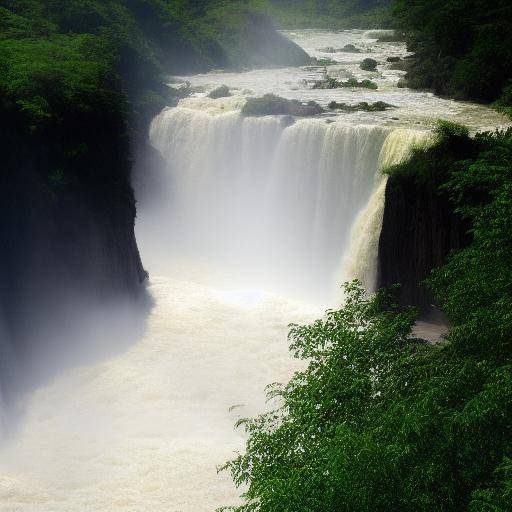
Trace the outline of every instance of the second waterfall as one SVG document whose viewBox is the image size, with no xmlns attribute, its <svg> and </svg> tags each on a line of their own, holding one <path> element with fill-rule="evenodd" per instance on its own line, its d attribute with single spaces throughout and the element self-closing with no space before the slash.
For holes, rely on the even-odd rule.
<svg viewBox="0 0 512 512">
<path fill-rule="evenodd" d="M 402 159 L 414 142 L 423 138 L 424 132 L 364 125 L 348 125 L 338 122 L 328 124 L 322 119 L 299 120 L 288 127 L 279 116 L 243 117 L 237 110 L 225 112 L 208 108 L 200 102 L 201 108 L 178 107 L 164 110 L 153 122 L 150 135 L 152 144 L 166 160 L 168 177 L 163 194 L 165 206 L 159 220 L 166 224 L 164 239 L 160 230 L 160 244 L 166 253 L 197 259 L 197 255 L 228 274 L 238 286 L 254 286 L 294 295 L 314 297 L 323 300 L 332 297 L 341 279 L 361 278 L 371 288 L 374 284 L 378 238 L 382 220 L 384 179 L 381 169 Z M 367 274 L 358 276 L 358 268 Z"/>
</svg>

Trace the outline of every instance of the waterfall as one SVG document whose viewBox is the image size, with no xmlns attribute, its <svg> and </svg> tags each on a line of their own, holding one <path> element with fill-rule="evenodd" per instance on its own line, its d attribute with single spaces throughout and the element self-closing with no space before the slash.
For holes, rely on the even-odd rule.
<svg viewBox="0 0 512 512">
<path fill-rule="evenodd" d="M 377 282 L 378 248 L 384 213 L 387 176 L 379 172 L 377 183 L 373 193 L 365 208 L 361 211 L 352 227 L 348 247 L 343 257 L 338 281 L 343 282 L 348 280 L 357 279 L 364 285 L 367 291 L 371 292 L 375 290 Z M 430 132 L 407 129 L 394 129 L 387 135 L 379 156 L 379 167 L 381 171 L 393 165 L 397 165 L 407 159 L 414 147 L 427 145 L 432 136 Z"/>
<path fill-rule="evenodd" d="M 173 253 L 208 256 L 209 261 L 223 266 L 242 283 L 324 298 L 334 293 L 340 274 L 340 261 L 344 278 L 359 277 L 362 270 L 368 278 L 363 280 L 371 287 L 375 280 L 376 248 L 381 226 L 385 183 L 381 173 L 382 168 L 403 158 L 412 144 L 422 137 L 421 132 L 366 125 L 347 125 L 340 122 L 326 123 L 324 119 L 302 119 L 287 127 L 278 116 L 249 118 L 241 116 L 238 110 L 213 112 L 202 105 L 200 109 L 179 107 L 164 110 L 152 123 L 150 135 L 152 145 L 166 158 L 170 178 L 168 203 L 164 217 L 167 227 L 166 242 L 171 245 Z"/>
</svg>

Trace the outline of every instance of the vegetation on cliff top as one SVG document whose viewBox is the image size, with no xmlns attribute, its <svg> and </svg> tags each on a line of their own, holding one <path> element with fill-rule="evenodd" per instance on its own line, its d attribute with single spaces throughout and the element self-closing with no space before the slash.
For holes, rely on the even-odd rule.
<svg viewBox="0 0 512 512">
<path fill-rule="evenodd" d="M 238 485 L 247 485 L 244 505 L 233 509 L 239 512 L 301 512 L 438 511 L 505 512 L 512 509 L 512 295 L 510 287 L 512 273 L 512 131 L 480 134 L 472 140 L 464 128 L 445 123 L 439 128 L 437 144 L 417 154 L 394 172 L 416 173 L 421 181 L 428 172 L 453 200 L 459 213 L 472 223 L 472 244 L 452 256 L 447 264 L 433 273 L 428 285 L 454 325 L 443 343 L 434 346 L 410 336 L 416 312 L 397 305 L 392 292 L 382 290 L 368 299 L 357 284 L 346 285 L 347 304 L 308 326 L 292 326 L 290 335 L 292 353 L 309 364 L 305 370 L 296 373 L 287 385 L 270 385 L 269 396 L 278 399 L 278 408 L 255 418 L 239 421 L 249 434 L 246 451 L 226 465 Z M 460 161 L 452 149 L 467 146 Z"/>
<path fill-rule="evenodd" d="M 309 59 L 301 49 L 278 33 L 268 19 L 230 2 L 144 0 L 0 0 L 0 112 L 5 133 L 10 135 L 1 142 L 6 156 L 15 150 L 27 146 L 40 174 L 44 176 L 62 175 L 61 184 L 84 182 L 91 178 L 122 183 L 129 189 L 129 135 L 137 134 L 144 138 L 146 124 L 165 105 L 173 101 L 173 91 L 164 84 L 164 72 L 204 70 L 214 66 L 225 67 L 246 65 L 307 63 Z M 56 181 L 48 178 L 49 185 Z"/>
</svg>

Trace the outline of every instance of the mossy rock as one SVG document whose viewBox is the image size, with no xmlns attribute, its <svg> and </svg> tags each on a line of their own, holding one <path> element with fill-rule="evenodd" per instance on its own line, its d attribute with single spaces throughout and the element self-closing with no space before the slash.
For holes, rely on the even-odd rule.
<svg viewBox="0 0 512 512">
<path fill-rule="evenodd" d="M 352 44 L 347 44 L 342 48 L 338 50 L 339 52 L 352 53 L 361 53 L 361 50 L 356 47 Z"/>
<path fill-rule="evenodd" d="M 273 94 L 267 94 L 262 97 L 254 98 L 249 98 L 241 111 L 242 115 L 250 117 L 254 116 L 277 115 L 286 115 L 289 123 L 289 116 L 306 117 L 317 115 L 323 113 L 324 109 L 317 103 L 313 101 L 307 103 L 303 103 L 297 100 L 288 100 Z"/>
<path fill-rule="evenodd" d="M 354 105 L 350 105 L 346 103 L 340 103 L 333 101 L 327 106 L 332 110 L 340 110 L 346 112 L 354 112 L 358 111 L 375 112 L 385 111 L 392 108 L 397 108 L 393 105 L 389 104 L 385 102 L 379 101 L 373 103 L 363 102 Z"/>
<path fill-rule="evenodd" d="M 376 71 L 378 63 L 375 59 L 370 58 L 366 58 L 361 62 L 360 67 L 362 70 L 367 71 Z"/>
<path fill-rule="evenodd" d="M 232 95 L 229 89 L 226 85 L 222 85 L 211 91 L 208 95 L 209 98 L 216 99 L 233 96 Z"/>
<path fill-rule="evenodd" d="M 344 82 L 336 79 L 332 77 L 328 77 L 324 80 L 318 81 L 313 84 L 313 89 L 325 89 L 348 88 L 364 88 L 369 89 L 376 90 L 378 87 L 376 83 L 369 80 L 365 80 L 359 81 L 354 78 L 352 78 Z"/>
<path fill-rule="evenodd" d="M 338 62 L 332 59 L 328 58 L 320 58 L 312 57 L 311 60 L 311 66 L 330 66 L 338 64 Z"/>
</svg>

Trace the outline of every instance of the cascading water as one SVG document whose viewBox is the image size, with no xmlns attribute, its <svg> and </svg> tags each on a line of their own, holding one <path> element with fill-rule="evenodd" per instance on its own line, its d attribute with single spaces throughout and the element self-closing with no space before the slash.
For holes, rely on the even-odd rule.
<svg viewBox="0 0 512 512">
<path fill-rule="evenodd" d="M 357 278 L 364 286 L 366 290 L 370 292 L 374 291 L 377 283 L 378 247 L 384 213 L 387 176 L 378 172 L 378 181 L 366 206 L 359 214 L 355 221 L 351 230 L 349 244 L 342 258 L 342 262 L 337 281 L 341 283 Z M 393 165 L 399 164 L 407 158 L 414 147 L 427 145 L 432 138 L 432 134 L 429 132 L 400 128 L 393 130 L 387 135 L 379 156 L 379 170 L 384 170 Z"/>
<path fill-rule="evenodd" d="M 317 297 L 324 299 L 334 291 L 340 262 L 352 246 L 350 234 L 354 222 L 382 182 L 382 167 L 398 161 L 407 147 L 421 136 L 421 132 L 398 130 L 368 125 L 328 124 L 322 119 L 299 120 L 289 127 L 277 116 L 246 118 L 237 111 L 225 113 L 205 110 L 201 101 L 202 110 L 181 107 L 165 110 L 154 121 L 151 128 L 151 142 L 167 160 L 172 178 L 166 221 L 168 226 L 166 250 L 174 254 L 184 251 L 190 255 L 206 254 L 238 279 L 238 283 L 310 298 Z M 360 261 L 361 268 L 370 268 L 373 263 Z M 358 258 L 373 257 L 369 252 L 360 252 Z M 378 222 L 369 236 L 381 231 Z"/>
</svg>

